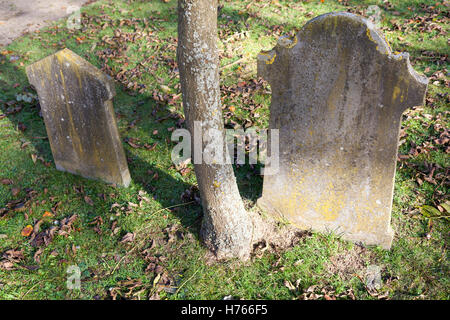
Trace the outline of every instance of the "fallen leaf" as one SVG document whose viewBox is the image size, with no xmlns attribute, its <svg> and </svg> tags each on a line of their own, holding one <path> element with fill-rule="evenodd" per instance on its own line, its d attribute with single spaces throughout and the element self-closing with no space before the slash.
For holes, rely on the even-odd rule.
<svg viewBox="0 0 450 320">
<path fill-rule="evenodd" d="M 9 185 L 13 184 L 13 181 L 10 179 L 2 179 L 1 181 L 0 179 L 0 183 L 4 185 Z"/>
<path fill-rule="evenodd" d="M 21 232 L 22 236 L 27 237 L 29 237 L 33 231 L 33 226 L 29 225 L 27 225 Z"/>
<path fill-rule="evenodd" d="M 12 188 L 11 193 L 13 197 L 15 197 L 20 193 L 20 189 L 18 188 Z"/>
<path fill-rule="evenodd" d="M 438 217 L 441 215 L 441 212 L 437 209 L 431 206 L 427 205 L 423 205 L 420 209 L 422 215 L 429 218 Z"/>
<path fill-rule="evenodd" d="M 42 247 L 38 249 L 35 253 L 33 257 L 34 261 L 39 264 L 40 263 L 40 259 L 42 252 L 43 254 L 43 249 Z"/>
<path fill-rule="evenodd" d="M 50 212 L 46 211 L 46 213 L 45 211 L 42 217 L 44 218 L 49 217 L 53 217 L 53 214 Z"/>
<path fill-rule="evenodd" d="M 85 202 L 91 206 L 94 206 L 94 202 L 93 201 L 89 196 L 85 196 L 84 198 Z"/>
<path fill-rule="evenodd" d="M 14 270 L 14 264 L 11 262 L 6 260 L 2 260 L 1 262 L 0 260 L 0 269 L 8 270 L 9 271 Z"/>
<path fill-rule="evenodd" d="M 58 232 L 59 235 L 63 235 L 66 236 L 70 234 L 73 230 L 72 223 L 73 225 L 74 221 L 78 218 L 78 215 L 76 214 L 72 215 L 72 216 L 64 218 L 61 222 L 61 226 L 59 231 Z"/>
<path fill-rule="evenodd" d="M 135 238 L 135 234 L 133 233 L 127 233 L 122 239 L 120 242 L 123 243 L 133 242 Z"/>
</svg>

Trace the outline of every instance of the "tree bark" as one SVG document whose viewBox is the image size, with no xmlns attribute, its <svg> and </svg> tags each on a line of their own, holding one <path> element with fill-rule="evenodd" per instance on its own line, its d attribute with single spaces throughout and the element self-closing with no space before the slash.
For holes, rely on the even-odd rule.
<svg viewBox="0 0 450 320">
<path fill-rule="evenodd" d="M 206 143 L 194 134 L 194 122 L 200 122 L 202 126 L 202 135 L 204 139 L 209 129 L 218 130 L 224 139 L 225 135 L 222 116 L 220 97 L 219 60 L 217 46 L 217 0 L 178 0 L 178 62 L 179 68 L 184 110 L 187 126 L 192 138 L 192 150 L 200 143 L 203 151 Z M 203 206 L 204 215 L 201 231 L 201 237 L 208 248 L 220 259 L 225 259 L 235 257 L 245 260 L 250 256 L 253 233 L 253 225 L 251 217 L 246 211 L 239 193 L 231 164 L 208 164 L 204 162 L 197 164 L 197 154 L 193 154 L 194 166 Z M 218 147 L 226 152 L 226 142 Z"/>
</svg>

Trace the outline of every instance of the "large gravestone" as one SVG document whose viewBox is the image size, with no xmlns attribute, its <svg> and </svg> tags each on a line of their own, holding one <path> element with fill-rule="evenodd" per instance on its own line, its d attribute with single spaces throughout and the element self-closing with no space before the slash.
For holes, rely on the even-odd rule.
<svg viewBox="0 0 450 320">
<path fill-rule="evenodd" d="M 390 224 L 398 140 L 401 115 L 406 108 L 423 104 L 428 80 L 413 70 L 407 53 L 393 53 L 382 34 L 377 31 L 369 21 L 351 13 L 330 13 L 318 17 L 308 22 L 296 36 L 279 38 L 276 48 L 258 55 L 258 73 L 270 82 L 272 89 L 272 100 L 269 125 L 270 129 L 279 129 L 280 169 L 278 174 L 264 177 L 263 192 L 258 204 L 270 213 L 281 216 L 300 228 L 311 228 L 322 232 L 332 231 L 349 240 L 390 248 L 394 236 Z"/>
<path fill-rule="evenodd" d="M 30 82 L 37 90 L 42 111 L 53 155 L 57 169 L 80 175 L 87 178 L 94 178 L 124 186 L 128 186 L 131 180 L 127 164 L 116 123 L 112 102 L 115 92 L 113 80 L 89 63 L 68 49 L 64 49 L 27 67 L 26 71 Z"/>
</svg>

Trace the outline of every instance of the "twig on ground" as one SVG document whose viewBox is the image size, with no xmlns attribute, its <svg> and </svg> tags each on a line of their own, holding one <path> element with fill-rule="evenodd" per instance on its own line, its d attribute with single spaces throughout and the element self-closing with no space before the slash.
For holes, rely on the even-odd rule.
<svg viewBox="0 0 450 320">
<path fill-rule="evenodd" d="M 194 273 L 195 274 L 190 275 L 192 276 L 190 277 L 180 285 L 180 287 L 176 290 L 175 295 L 178 294 L 178 293 L 184 285 L 188 282 L 197 274 L 200 269 L 199 267 Z"/>
<path fill-rule="evenodd" d="M 221 71 L 232 66 L 237 64 L 245 60 L 246 58 L 244 57 L 242 58 L 241 58 L 231 63 L 220 68 Z"/>
</svg>

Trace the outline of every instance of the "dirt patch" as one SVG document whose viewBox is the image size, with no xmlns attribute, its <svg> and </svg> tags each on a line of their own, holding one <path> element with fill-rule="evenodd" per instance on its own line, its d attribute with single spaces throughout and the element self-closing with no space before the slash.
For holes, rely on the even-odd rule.
<svg viewBox="0 0 450 320">
<path fill-rule="evenodd" d="M 258 252 L 270 249 L 276 251 L 280 251 L 295 246 L 303 237 L 311 236 L 311 232 L 307 230 L 301 230 L 291 225 L 283 223 L 269 216 L 263 216 L 258 209 L 253 212 L 248 212 L 252 217 L 253 223 L 255 227 L 253 237 L 253 251 L 252 255 L 258 256 Z"/>
<path fill-rule="evenodd" d="M 366 248 L 355 245 L 352 250 L 341 253 L 331 257 L 326 267 L 328 273 L 333 275 L 337 274 L 341 279 L 345 280 L 349 280 L 356 274 L 363 276 L 365 272 L 366 268 L 366 261 L 370 258 L 370 254 Z"/>
<path fill-rule="evenodd" d="M 52 0 L 0 0 L 0 47 L 8 44 L 25 33 L 37 30 L 49 24 L 50 22 L 70 15 L 67 10 L 72 6 L 80 7 L 85 4 L 93 2 L 92 0 L 60 0 L 56 1 Z"/>
<path fill-rule="evenodd" d="M 308 230 L 301 230 L 291 225 L 282 222 L 267 215 L 263 215 L 259 208 L 255 207 L 247 211 L 253 221 L 253 237 L 251 243 L 251 250 L 249 259 L 239 260 L 238 259 L 229 261 L 228 267 L 233 268 L 241 266 L 243 262 L 246 264 L 250 263 L 254 259 L 258 259 L 268 252 L 280 252 L 296 245 L 304 239 L 311 236 L 313 234 Z M 213 252 L 207 251 L 204 258 L 207 265 L 212 265 L 216 263 L 220 263 L 224 260 L 217 258 Z"/>
</svg>

